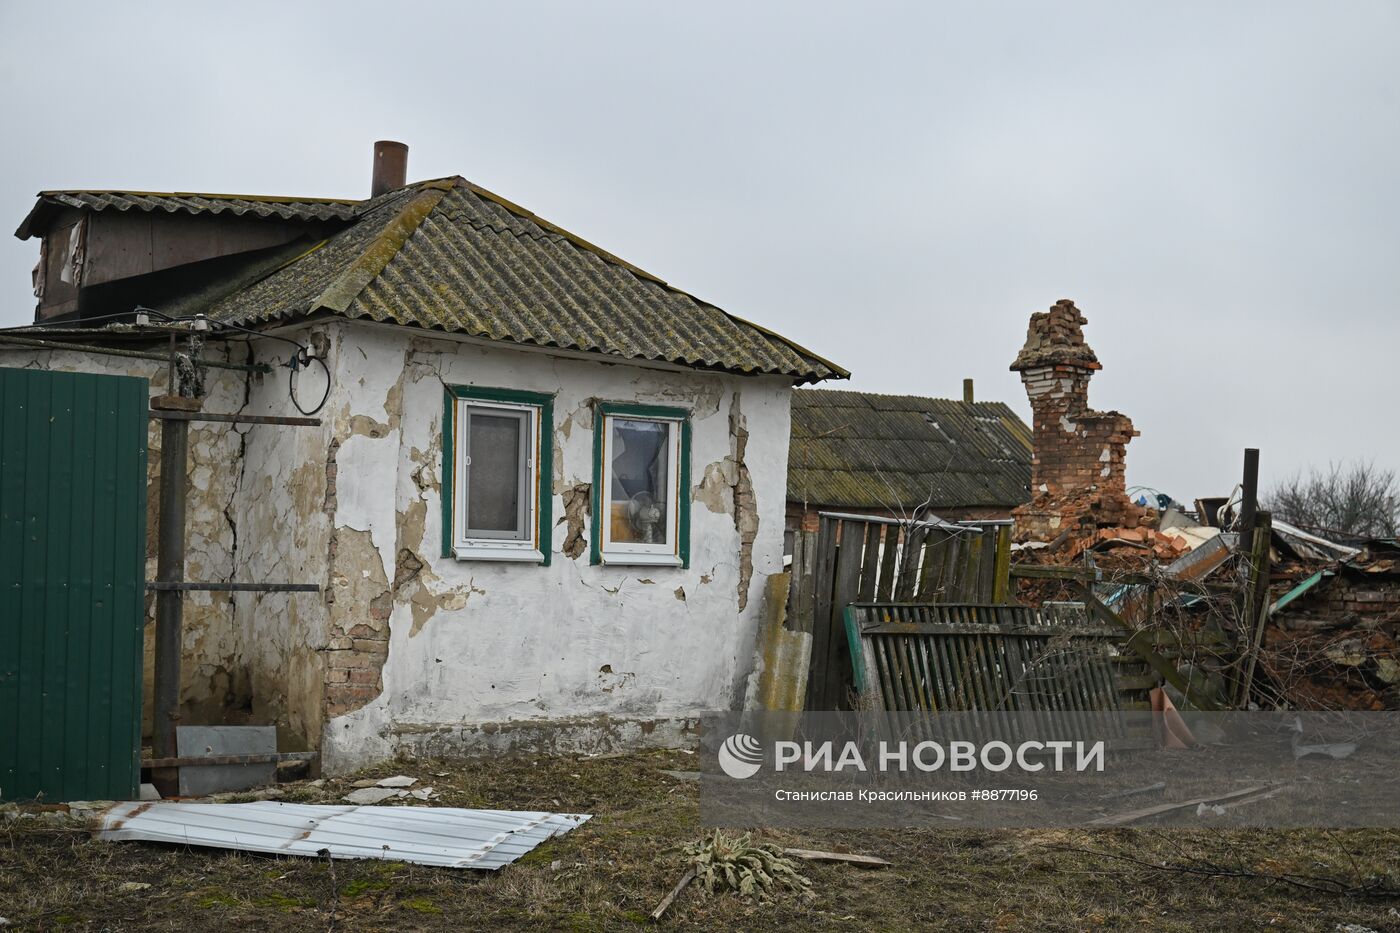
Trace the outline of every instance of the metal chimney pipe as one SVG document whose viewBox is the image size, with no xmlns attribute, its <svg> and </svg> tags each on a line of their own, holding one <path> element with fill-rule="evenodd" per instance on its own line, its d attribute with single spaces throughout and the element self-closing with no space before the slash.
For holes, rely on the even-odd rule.
<svg viewBox="0 0 1400 933">
<path fill-rule="evenodd" d="M 963 381 L 963 402 L 970 404 L 974 403 L 974 380 L 971 378 L 965 378 Z"/>
<path fill-rule="evenodd" d="M 372 174 L 371 199 L 389 191 L 402 187 L 406 184 L 407 170 L 408 146 L 404 143 L 387 140 L 381 140 L 374 143 L 374 157 Z"/>
</svg>

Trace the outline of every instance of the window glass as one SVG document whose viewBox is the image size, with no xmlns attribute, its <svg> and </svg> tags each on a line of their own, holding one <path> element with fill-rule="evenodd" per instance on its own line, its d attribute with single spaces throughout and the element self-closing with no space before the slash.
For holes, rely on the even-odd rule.
<svg viewBox="0 0 1400 933">
<path fill-rule="evenodd" d="M 467 524 L 469 531 L 520 532 L 522 472 L 521 452 L 525 419 L 515 414 L 491 414 L 481 408 L 470 412 L 469 427 L 467 482 Z"/>
<path fill-rule="evenodd" d="M 667 539 L 669 497 L 670 449 L 669 434 L 671 423 L 620 418 L 612 418 L 609 442 L 610 466 L 610 540 L 615 543 L 644 544 L 665 544 Z"/>
</svg>

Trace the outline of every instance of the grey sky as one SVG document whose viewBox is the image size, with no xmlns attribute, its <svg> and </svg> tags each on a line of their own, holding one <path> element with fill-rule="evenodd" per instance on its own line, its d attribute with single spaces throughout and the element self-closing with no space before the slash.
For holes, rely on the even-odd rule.
<svg viewBox="0 0 1400 933">
<path fill-rule="evenodd" d="M 392 137 L 410 144 L 410 178 L 462 174 L 723 308 L 776 329 L 853 370 L 853 388 L 956 397 L 964 375 L 976 378 L 979 398 L 1007 400 L 1029 414 L 1010 364 L 1032 312 L 1072 297 L 1090 318 L 1086 334 L 1105 365 L 1090 389 L 1095 406 L 1127 412 L 1143 434 L 1128 448 L 1128 479 L 1186 498 L 1229 490 L 1244 446 L 1260 446 L 1265 480 L 1328 459 L 1364 458 L 1400 468 L 1395 363 L 1400 337 L 1400 5 L 1386 2 L 753 4 L 563 3 L 168 4 L 28 3 L 0 3 L 0 204 L 13 230 L 41 188 L 93 187 L 339 196 L 367 194 L 372 140 Z M 29 321 L 35 242 L 0 242 L 0 326 Z"/>
</svg>

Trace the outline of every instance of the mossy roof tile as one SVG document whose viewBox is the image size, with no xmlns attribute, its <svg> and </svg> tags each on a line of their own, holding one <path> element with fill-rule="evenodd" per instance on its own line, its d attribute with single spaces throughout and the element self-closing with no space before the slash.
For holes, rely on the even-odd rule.
<svg viewBox="0 0 1400 933">
<path fill-rule="evenodd" d="M 788 500 L 824 507 L 910 509 L 927 502 L 930 508 L 1012 507 L 1029 499 L 1031 435 L 1027 426 L 1002 402 L 976 402 L 831 390 L 797 390 L 793 395 L 788 474 Z"/>
</svg>

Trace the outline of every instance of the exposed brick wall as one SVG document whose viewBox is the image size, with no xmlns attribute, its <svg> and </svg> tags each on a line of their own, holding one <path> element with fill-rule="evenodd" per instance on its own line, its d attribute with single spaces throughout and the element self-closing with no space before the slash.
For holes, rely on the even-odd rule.
<svg viewBox="0 0 1400 933">
<path fill-rule="evenodd" d="M 1287 701 L 1300 709 L 1400 710 L 1400 581 L 1393 570 L 1383 570 L 1373 563 L 1363 569 L 1338 569 L 1337 576 L 1327 579 L 1268 619 L 1260 659 L 1260 676 Z M 1301 578 L 1300 572 L 1272 590 L 1270 596 L 1277 597 Z"/>
<path fill-rule="evenodd" d="M 1033 411 L 1032 501 L 1014 510 L 1018 540 L 1050 540 L 1070 529 L 1085 526 L 1135 526 L 1145 520 L 1144 510 L 1132 504 L 1125 491 L 1125 448 L 1136 432 L 1129 417 L 1115 411 L 1101 412 L 1088 408 L 1088 382 L 1101 363 L 1085 341 L 1082 329 L 1087 320 L 1070 300 L 1060 300 L 1047 312 L 1032 314 L 1026 342 L 1010 368 L 1020 373 Z"/>
<path fill-rule="evenodd" d="M 392 608 L 392 593 L 387 590 L 368 602 L 368 621 L 355 622 L 353 614 L 332 611 L 331 635 L 326 651 L 325 713 L 328 718 L 358 709 L 382 693 L 382 669 L 388 654 L 388 623 Z"/>
<path fill-rule="evenodd" d="M 1323 613 L 1340 615 L 1351 613 L 1381 622 L 1400 624 L 1400 582 L 1393 579 L 1358 581 L 1338 576 L 1326 590 L 1324 599 L 1316 601 L 1321 603 L 1320 609 Z M 1305 600 L 1301 605 L 1306 608 L 1311 606 Z"/>
<path fill-rule="evenodd" d="M 383 692 L 382 670 L 389 650 L 389 625 L 393 596 L 368 533 L 345 528 L 332 531 L 328 552 L 329 582 L 323 593 L 329 616 L 329 639 L 323 651 L 325 666 L 324 714 L 328 719 L 360 708 Z M 333 519 L 338 505 L 337 487 L 339 439 L 330 444 L 327 459 L 324 509 Z"/>
</svg>

